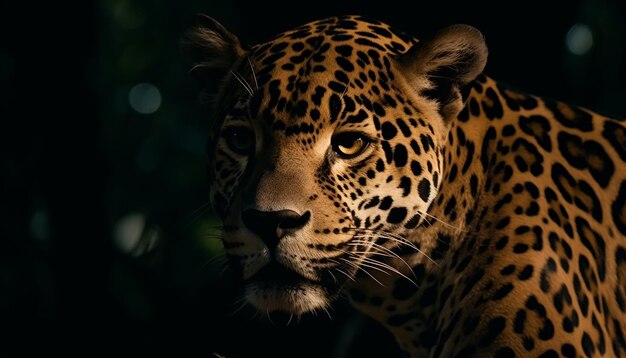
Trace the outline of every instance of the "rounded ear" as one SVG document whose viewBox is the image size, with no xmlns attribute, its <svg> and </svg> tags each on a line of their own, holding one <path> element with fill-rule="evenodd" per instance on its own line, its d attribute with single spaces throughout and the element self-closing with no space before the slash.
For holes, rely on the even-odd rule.
<svg viewBox="0 0 626 358">
<path fill-rule="evenodd" d="M 488 50 L 482 34 L 476 29 L 468 25 L 453 25 L 438 32 L 431 38 L 416 44 L 398 59 L 406 75 L 413 87 L 423 95 L 438 101 L 440 105 L 439 110 L 445 119 L 455 118 L 463 106 L 461 95 L 461 89 L 480 75 L 486 65 Z"/>
<path fill-rule="evenodd" d="M 238 38 L 217 21 L 206 15 L 202 14 L 198 14 L 195 19 L 194 24 L 186 33 L 181 40 L 181 50 L 183 58 L 190 67 L 190 72 L 200 83 L 201 90 L 205 89 L 207 85 L 207 81 L 211 78 L 211 74 L 217 73 L 223 77 L 235 64 L 235 63 L 246 54 Z"/>
</svg>

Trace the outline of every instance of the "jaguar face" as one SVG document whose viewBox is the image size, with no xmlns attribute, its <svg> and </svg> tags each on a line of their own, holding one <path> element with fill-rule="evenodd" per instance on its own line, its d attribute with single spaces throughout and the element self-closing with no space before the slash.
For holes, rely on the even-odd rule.
<svg viewBox="0 0 626 358">
<path fill-rule="evenodd" d="M 269 42 L 243 50 L 237 38 L 212 19 L 202 16 L 198 26 L 189 33 L 182 49 L 191 57 L 193 73 L 201 79 L 205 71 L 224 70 L 225 76 L 216 107 L 216 115 L 209 153 L 209 176 L 212 204 L 224 224 L 223 242 L 232 266 L 241 274 L 247 301 L 262 310 L 299 314 L 324 308 L 349 284 L 356 282 L 362 276 L 375 277 L 378 273 L 396 270 L 385 261 L 397 255 L 391 249 L 402 245 L 418 249 L 404 237 L 422 223 L 441 183 L 443 150 L 440 145 L 447 134 L 449 119 L 457 114 L 462 104 L 457 84 L 481 71 L 481 65 L 469 66 L 470 74 L 455 74 L 460 80 L 441 84 L 428 78 L 429 72 L 445 70 L 446 56 L 472 54 L 468 58 L 481 62 L 480 48 L 465 48 L 454 53 L 455 43 L 446 47 L 418 46 L 416 40 L 400 35 L 385 25 L 355 17 L 335 18 L 315 22 L 284 33 Z M 464 28 L 472 42 L 479 35 Z"/>
<path fill-rule="evenodd" d="M 411 148 L 402 143 L 403 135 L 386 126 L 383 137 L 380 121 L 399 116 L 396 110 L 379 108 L 386 114 L 382 117 L 358 102 L 349 90 L 345 93 L 331 93 L 321 99 L 319 107 L 309 109 L 319 111 L 318 124 L 309 117 L 278 111 L 270 96 L 261 99 L 260 109 L 250 114 L 250 98 L 245 98 L 225 117 L 215 149 L 211 190 L 215 208 L 219 208 L 225 227 L 223 239 L 233 262 L 242 272 L 248 300 L 260 308 L 298 313 L 325 306 L 357 272 L 362 264 L 385 266 L 370 255 L 375 251 L 385 251 L 384 247 L 393 244 L 398 231 L 416 226 L 434 196 L 439 159 L 436 149 L 421 150 L 420 160 L 409 159 Z M 297 95 L 309 98 L 328 85 L 318 85 L 310 91 Z M 329 80 L 321 76 L 312 76 L 301 80 L 319 83 Z M 393 174 L 387 174 L 385 168 L 396 167 Z M 414 181 L 415 173 L 420 175 L 420 182 Z M 268 96 L 261 91 L 252 96 Z M 335 103 L 337 109 L 331 109 L 331 103 Z M 321 119 L 338 117 L 333 121 Z M 423 133 L 429 133 L 426 125 Z"/>
</svg>

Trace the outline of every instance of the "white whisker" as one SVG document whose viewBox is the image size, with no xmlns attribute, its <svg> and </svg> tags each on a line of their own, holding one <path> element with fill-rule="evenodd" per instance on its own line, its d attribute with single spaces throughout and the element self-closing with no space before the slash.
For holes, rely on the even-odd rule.
<svg viewBox="0 0 626 358">
<path fill-rule="evenodd" d="M 332 268 L 334 269 L 347 277 L 354 282 L 356 282 L 356 280 L 351 276 L 342 270 L 336 267 Z M 337 264 L 339 264 L 338 262 Z"/>
<path fill-rule="evenodd" d="M 419 286 L 415 281 L 404 274 L 397 269 L 392 266 L 382 262 L 373 259 L 369 257 L 367 257 L 363 259 L 364 263 L 367 263 L 371 265 L 375 265 L 380 267 L 385 268 L 401 276 L 409 281 L 418 288 L 419 288 Z"/>
<path fill-rule="evenodd" d="M 400 239 L 394 236 L 389 236 L 385 234 L 387 233 L 379 233 L 381 234 L 377 234 L 371 235 L 373 234 L 360 235 L 358 234 L 353 236 L 356 238 L 368 238 L 381 237 L 397 243 L 403 245 L 407 246 L 413 249 L 417 252 L 422 254 L 433 263 L 437 264 L 432 258 L 419 249 L 416 245 L 405 239 Z"/>
<path fill-rule="evenodd" d="M 403 237 L 395 234 L 384 231 L 371 230 L 367 229 L 361 229 L 353 228 L 357 233 L 352 237 L 357 238 L 372 238 L 379 237 L 384 238 L 409 247 L 422 254 L 435 265 L 439 265 L 431 257 L 419 249 L 415 244 Z M 359 233 L 359 231 L 368 231 L 371 233 Z"/>
<path fill-rule="evenodd" d="M 202 63 L 201 63 L 192 67 L 188 72 L 189 74 L 193 73 L 196 69 L 206 67 L 210 67 L 209 65 Z"/>
<path fill-rule="evenodd" d="M 332 317 L 330 313 L 326 307 L 324 306 L 320 308 L 328 315 L 328 316 L 331 321 L 332 319 Z"/>
<path fill-rule="evenodd" d="M 346 253 L 353 254 L 368 254 L 381 256 L 390 258 L 394 258 L 394 256 L 386 253 L 374 251 L 351 251 Z M 357 246 L 361 246 L 361 244 L 349 244 L 352 245 Z"/>
<path fill-rule="evenodd" d="M 372 263 L 367 260 L 369 258 L 365 257 L 360 257 L 355 255 L 354 257 L 358 260 L 362 261 L 358 264 L 361 266 L 370 268 L 380 272 L 388 276 L 392 276 L 389 272 L 384 270 L 380 267 L 373 265 L 372 264 Z M 391 266 L 388 267 L 391 268 Z"/>
<path fill-rule="evenodd" d="M 459 226 L 460 227 L 455 226 L 440 219 L 426 212 L 421 211 L 417 211 L 418 214 L 423 215 L 422 217 L 426 220 L 425 216 L 432 219 L 452 229 L 457 230 L 463 232 L 467 232 L 467 230 L 465 230 Z"/>
<path fill-rule="evenodd" d="M 367 232 L 376 234 L 377 235 L 383 235 L 388 238 L 394 238 L 401 241 L 406 242 L 407 244 L 415 246 L 414 243 L 413 243 L 402 236 L 394 233 L 382 230 L 378 230 L 359 228 L 353 228 L 353 230 L 357 231 L 357 233 L 361 232 L 363 233 Z"/>
<path fill-rule="evenodd" d="M 251 87 L 250 87 L 242 76 L 231 70 L 231 73 L 244 88 L 249 94 L 251 96 L 253 96 L 253 91 Z"/>
<path fill-rule="evenodd" d="M 266 309 L 266 314 L 269 321 L 272 325 L 276 325 L 275 324 L 272 320 L 270 314 L 269 309 Z"/>
<path fill-rule="evenodd" d="M 335 284 L 339 282 L 338 281 L 336 277 L 332 272 L 332 271 L 329 270 L 328 272 L 331 276 L 332 277 Z"/>
<path fill-rule="evenodd" d="M 357 271 L 360 270 L 366 274 L 375 281 L 383 287 L 385 287 L 385 285 L 383 284 L 371 274 L 366 270 L 347 259 L 343 258 L 339 258 L 348 264 L 356 269 Z"/>
<path fill-rule="evenodd" d="M 255 85 L 256 90 L 257 90 L 258 92 L 259 88 L 255 72 L 254 68 L 252 64 L 249 56 L 248 55 L 247 60 L 251 70 Z"/>
<path fill-rule="evenodd" d="M 372 248 L 385 251 L 383 252 L 378 251 L 362 252 L 355 252 L 364 254 L 369 253 L 372 255 L 377 255 L 391 258 L 395 258 L 401 261 L 409 270 L 415 279 L 418 280 L 414 272 L 412 267 L 401 257 L 397 254 L 391 250 L 381 245 L 372 242 Z M 354 240 L 358 243 L 362 240 Z M 351 243 L 348 245 L 356 245 Z M 367 242 L 366 240 L 362 242 Z M 356 251 L 351 251 L 354 252 Z"/>
</svg>

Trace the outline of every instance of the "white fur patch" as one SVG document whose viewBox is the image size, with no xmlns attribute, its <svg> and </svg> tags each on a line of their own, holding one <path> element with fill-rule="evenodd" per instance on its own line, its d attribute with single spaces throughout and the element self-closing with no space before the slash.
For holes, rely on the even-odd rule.
<svg viewBox="0 0 626 358">
<path fill-rule="evenodd" d="M 260 310 L 265 311 L 281 311 L 298 315 L 324 308 L 329 305 L 330 301 L 326 292 L 321 288 L 315 285 L 307 283 L 303 283 L 295 287 L 279 287 L 256 283 L 253 283 L 246 286 L 245 294 L 246 300 Z"/>
</svg>

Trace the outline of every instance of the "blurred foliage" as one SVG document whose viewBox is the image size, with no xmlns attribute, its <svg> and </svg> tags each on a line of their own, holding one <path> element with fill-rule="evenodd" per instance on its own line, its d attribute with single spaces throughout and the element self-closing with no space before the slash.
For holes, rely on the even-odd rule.
<svg viewBox="0 0 626 358">
<path fill-rule="evenodd" d="M 178 41 L 196 12 L 212 15 L 248 43 L 256 43 L 286 29 L 323 16 L 357 13 L 380 19 L 421 37 L 451 23 L 469 23 L 484 31 L 491 52 L 486 74 L 530 92 L 578 104 L 618 117 L 626 116 L 626 42 L 625 3 L 619 0 L 578 0 L 565 5 L 540 1 L 493 4 L 458 3 L 426 1 L 414 4 L 420 11 L 406 11 L 401 2 L 364 4 L 353 0 L 294 4 L 285 18 L 270 2 L 106 0 L 70 3 L 0 2 L 0 105 L 2 158 L 1 167 L 0 328 L 11 333 L 0 338 L 0 356 L 18 348 L 23 355 L 31 351 L 82 353 L 108 352 L 173 353 L 179 356 L 210 356 L 213 352 L 229 357 L 260 356 L 336 357 L 398 354 L 390 336 L 380 327 L 339 301 L 332 313 L 333 319 L 307 316 L 287 327 L 278 315 L 272 321 L 241 305 L 240 295 L 225 267 L 219 239 L 219 222 L 210 214 L 205 176 L 205 137 L 208 130 L 207 110 L 197 104 L 195 86 L 179 56 Z M 575 24 L 585 24 L 591 31 L 593 43 L 589 51 L 579 56 L 567 50 L 565 38 Z"/>
</svg>

